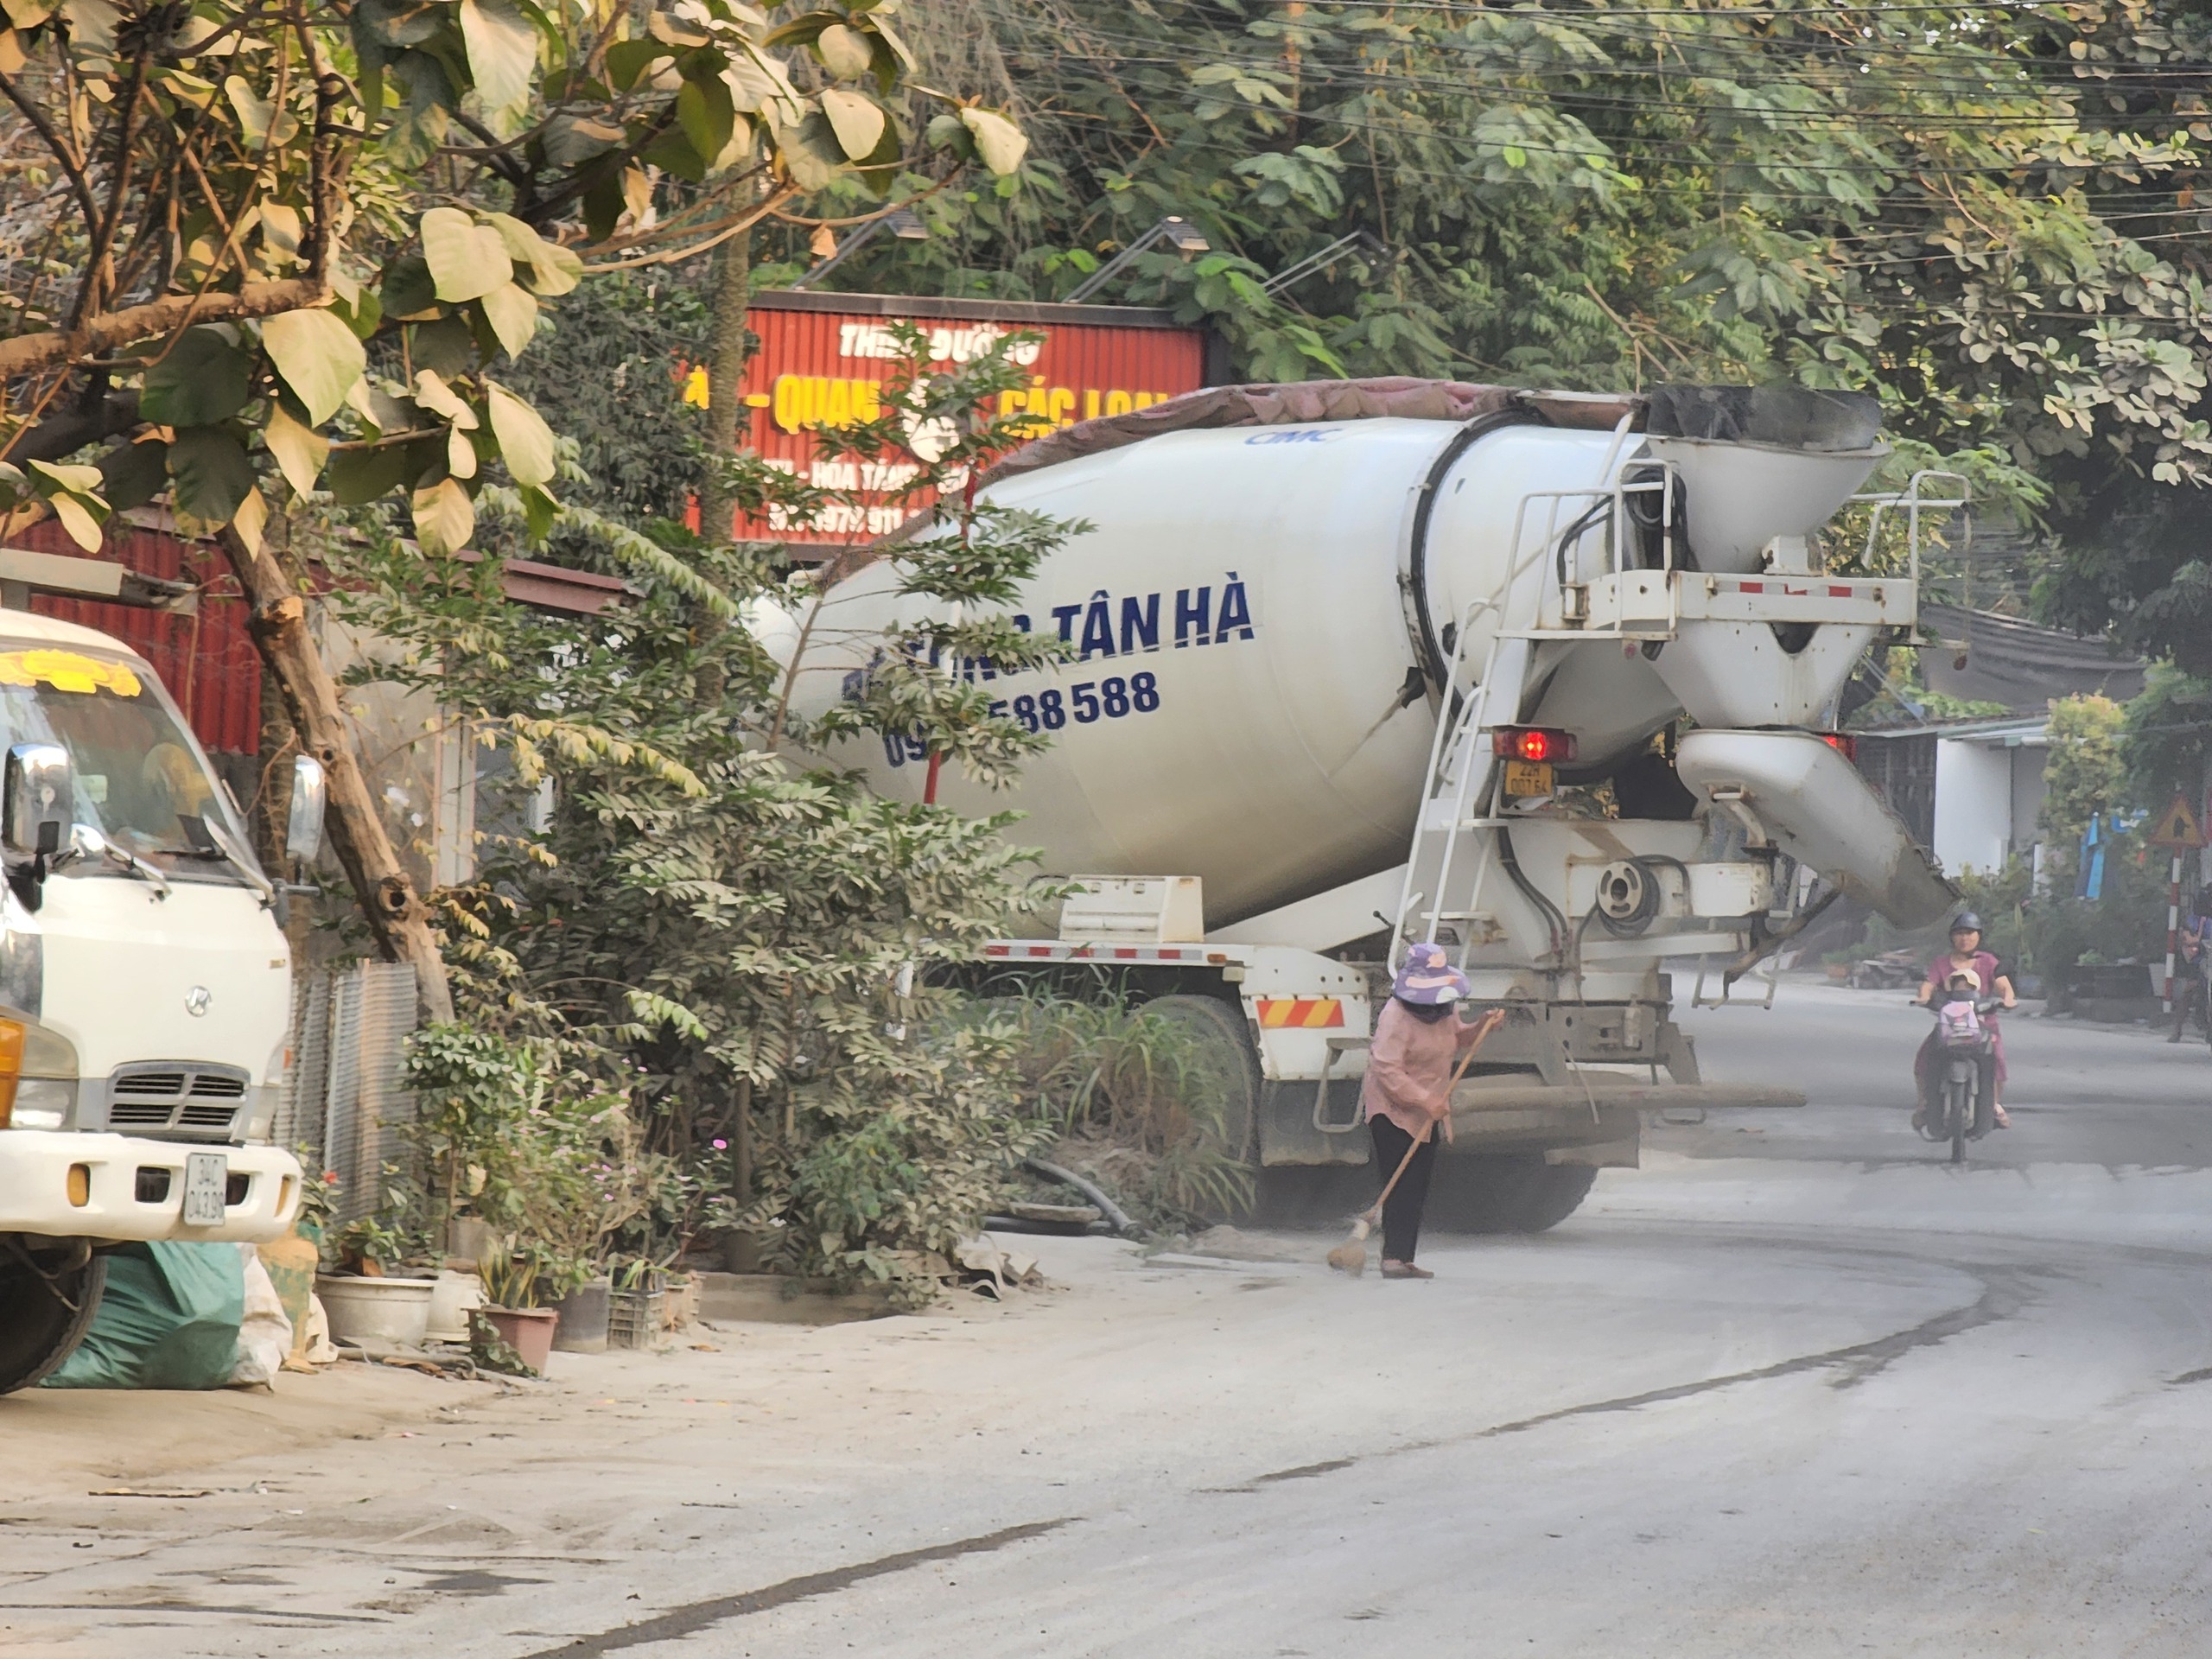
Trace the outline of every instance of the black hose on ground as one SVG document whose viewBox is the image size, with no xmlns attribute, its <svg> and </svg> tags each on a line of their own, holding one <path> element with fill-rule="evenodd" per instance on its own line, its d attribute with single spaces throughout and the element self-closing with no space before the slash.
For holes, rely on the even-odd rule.
<svg viewBox="0 0 2212 1659">
<path fill-rule="evenodd" d="M 1100 1210 L 1119 1235 L 1125 1236 L 1138 1236 L 1141 1230 L 1122 1210 L 1096 1184 L 1058 1165 L 1036 1158 L 1023 1160 L 1025 1168 L 1076 1190 Z"/>
</svg>

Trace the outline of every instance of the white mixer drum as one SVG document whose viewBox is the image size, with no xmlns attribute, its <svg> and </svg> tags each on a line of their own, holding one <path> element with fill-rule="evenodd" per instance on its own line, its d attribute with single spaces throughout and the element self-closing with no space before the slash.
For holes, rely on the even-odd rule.
<svg viewBox="0 0 2212 1659">
<path fill-rule="evenodd" d="M 1436 715 L 1414 642 L 1419 622 L 1402 588 L 1417 496 L 1464 429 L 1452 422 L 1388 418 L 1299 425 L 1184 430 L 1015 476 L 988 488 L 990 499 L 1094 524 L 1046 559 L 1018 608 L 1032 629 L 1057 631 L 1077 655 L 1053 670 L 1001 677 L 969 664 L 1013 715 L 1056 738 L 1008 795 L 995 795 L 945 772 L 939 798 L 969 812 L 1017 807 L 1029 816 L 1012 837 L 1044 847 L 1046 870 L 1172 873 L 1204 878 L 1207 925 L 1216 927 L 1402 862 Z M 1591 486 L 1617 448 L 1614 433 L 1514 424 L 1468 442 L 1436 486 L 1423 574 L 1433 627 L 1440 631 L 1502 582 L 1515 507 L 1525 490 Z M 828 609 L 836 628 L 869 631 L 912 614 L 880 566 L 842 583 Z M 918 800 L 926 765 L 913 746 L 893 739 L 840 752 L 887 796 Z M 806 677 L 817 699 L 832 695 L 848 660 Z M 1497 622 L 1494 610 L 1476 621 L 1470 659 Z"/>
</svg>

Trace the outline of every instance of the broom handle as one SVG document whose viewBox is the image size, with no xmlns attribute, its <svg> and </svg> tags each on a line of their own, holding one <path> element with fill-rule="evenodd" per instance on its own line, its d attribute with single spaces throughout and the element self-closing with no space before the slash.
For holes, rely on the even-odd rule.
<svg viewBox="0 0 2212 1659">
<path fill-rule="evenodd" d="M 1381 1211 L 1421 1146 L 1426 1143 L 1433 1128 L 1432 1124 L 1431 1128 L 1413 1141 L 1375 1204 L 1366 1214 L 1371 1224 L 1380 1217 Z M 1486 1029 L 1477 1039 L 1459 1061 L 1446 1087 L 1447 1111 L 1450 1091 L 1463 1077 L 1489 1033 Z M 1491 1024 L 1490 1029 L 1494 1029 L 1497 1021 Z"/>
</svg>

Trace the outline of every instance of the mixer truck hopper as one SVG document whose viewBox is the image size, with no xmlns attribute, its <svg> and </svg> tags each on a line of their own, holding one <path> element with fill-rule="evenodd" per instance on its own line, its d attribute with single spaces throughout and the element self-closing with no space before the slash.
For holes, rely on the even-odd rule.
<svg viewBox="0 0 2212 1659">
<path fill-rule="evenodd" d="M 1367 1162 L 1356 1096 L 1381 981 L 1411 939 L 1443 943 L 1485 1003 L 1513 1014 L 1454 1096 L 1456 1185 L 1476 1226 L 1537 1230 L 1570 1213 L 1601 1166 L 1637 1161 L 1641 1111 L 1674 1099 L 1720 1100 L 1672 1018 L 1678 964 L 1719 993 L 1838 894 L 1857 897 L 1902 925 L 1935 920 L 1955 895 L 1834 741 L 1840 694 L 1871 645 L 1915 626 L 1920 524 L 1963 501 L 1955 478 L 1923 474 L 1876 510 L 1902 516 L 1911 556 L 1901 575 L 1827 570 L 1821 533 L 1885 455 L 1872 398 L 1803 391 L 1684 387 L 1611 397 L 1402 380 L 1213 389 L 1053 434 L 1009 457 L 982 483 L 991 499 L 1089 524 L 1042 563 L 1015 620 L 1065 640 L 1070 661 L 1014 675 L 978 660 L 943 666 L 993 688 L 999 710 L 1057 739 L 1007 799 L 946 779 L 950 804 L 1027 811 L 1020 835 L 1085 890 L 1028 938 L 992 943 L 991 972 L 1160 1000 L 1217 1050 L 1231 1083 L 1230 1135 L 1261 1170 Z M 860 637 L 913 606 L 880 563 L 845 577 L 823 613 Z M 918 744 L 893 735 L 857 759 L 884 793 L 918 798 L 925 768 Z"/>
</svg>

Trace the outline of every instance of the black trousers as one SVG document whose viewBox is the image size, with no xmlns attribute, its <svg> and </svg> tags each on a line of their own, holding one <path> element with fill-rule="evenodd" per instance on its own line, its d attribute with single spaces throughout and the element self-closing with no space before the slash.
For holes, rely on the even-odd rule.
<svg viewBox="0 0 2212 1659">
<path fill-rule="evenodd" d="M 1410 1263 L 1414 1259 L 1431 1176 L 1437 1154 L 1437 1138 L 1433 1131 L 1414 1153 L 1382 1210 L 1384 1259 Z M 1413 1138 L 1392 1120 L 1378 1116 L 1369 1120 L 1380 1181 L 1388 1182 L 1405 1157 Z"/>
</svg>

